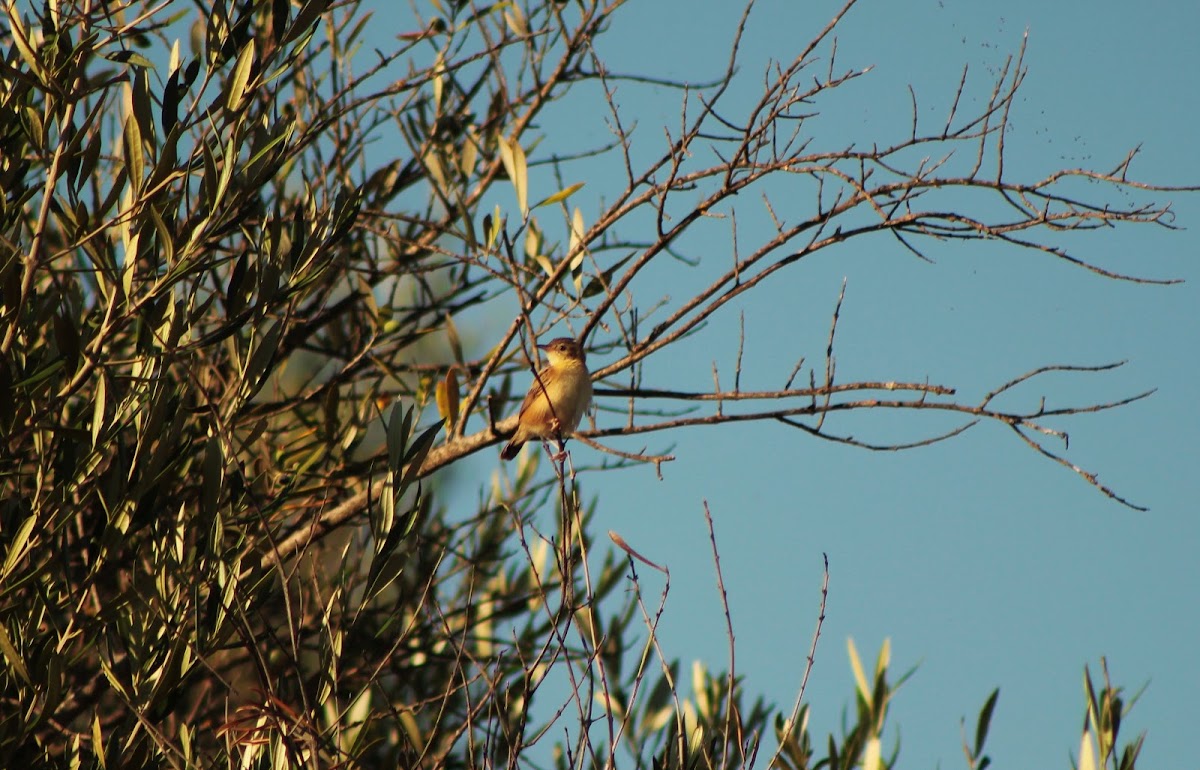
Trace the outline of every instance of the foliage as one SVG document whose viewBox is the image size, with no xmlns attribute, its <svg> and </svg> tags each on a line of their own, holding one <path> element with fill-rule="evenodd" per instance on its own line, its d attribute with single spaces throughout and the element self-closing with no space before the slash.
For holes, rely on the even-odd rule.
<svg viewBox="0 0 1200 770">
<path fill-rule="evenodd" d="M 496 444 L 512 424 L 513 378 L 528 369 L 529 342 L 557 324 L 575 324 L 590 350 L 621 351 L 596 377 L 629 376 L 628 387 L 597 388 L 601 399 L 627 398 L 628 421 L 588 431 L 593 439 L 735 420 L 774 420 L 824 440 L 861 443 L 829 431 L 825 415 L 868 409 L 940 410 L 964 418 L 961 427 L 888 450 L 952 437 L 979 421 L 996 421 L 1109 496 L 1121 498 L 1043 443 L 1065 434 L 1042 421 L 1128 402 L 1003 411 L 993 401 L 1059 365 L 1024 374 L 970 403 L 942 384 L 837 381 L 833 353 L 836 311 L 825 360 L 767 394 L 734 388 L 671 393 L 642 386 L 640 364 L 702 328 L 732 302 L 815 252 L 881 233 L 919 256 L 922 239 L 996 240 L 1122 280 L 1058 245 L 1062 233 L 1126 223 L 1169 223 L 1167 207 L 1078 198 L 1063 189 L 1081 179 L 1124 190 L 1160 189 L 1127 178 L 1132 155 L 1112 172 L 1062 171 L 1029 183 L 1004 177 L 1002 134 L 1024 72 L 1019 55 L 1000 75 L 985 109 L 886 145 L 820 150 L 802 130 L 822 97 L 865 74 L 836 68 L 831 34 L 851 2 L 790 61 L 769 71 L 760 100 L 741 113 L 723 111 L 738 59 L 706 89 L 678 89 L 684 114 L 662 153 L 648 160 L 612 97 L 614 81 L 594 47 L 620 3 L 434 3 L 385 51 L 364 52 L 371 14 L 356 0 L 71 3 L 53 0 L 29 10 L 9 2 L 0 98 L 0 563 L 0 752 L 12 765 L 460 767 L 553 763 L 563 766 L 852 768 L 891 765 L 880 744 L 891 694 L 885 652 L 869 682 L 856 658 L 858 721 L 816 748 L 801 701 L 791 716 L 743 694 L 737 673 L 693 669 L 690 697 L 681 692 L 680 665 L 658 646 L 656 612 L 643 603 L 635 553 L 597 549 L 575 468 L 540 478 L 536 452 L 482 491 L 477 512 L 450 511 L 435 500 L 433 473 Z M 690 270 L 683 236 L 726 226 L 736 195 L 761 192 L 774 231 L 691 295 L 656 307 L 637 300 L 651 264 Z M 539 156 L 538 117 L 591 82 L 612 113 L 613 144 Z M 597 155 L 624 167 L 628 181 L 586 220 L 573 168 Z M 1100 741 L 1094 762 L 1113 758 L 1122 705 L 1108 684 L 1098 696 L 1089 685 L 1088 735 Z M 799 212 L 770 204 L 771 184 L 783 178 L 809 198 Z M 979 770 L 994 693 L 966 759 Z M 960 190 L 986 194 L 1005 208 L 972 210 Z M 671 458 L 612 451 L 613 466 Z M 480 330 L 477 310 L 506 317 L 503 329 Z M 532 524 L 541 509 L 558 511 L 547 533 Z M 561 217 L 565 243 L 546 235 Z M 649 240 L 621 234 L 648 224 Z M 671 411 L 698 402 L 713 413 Z"/>
</svg>

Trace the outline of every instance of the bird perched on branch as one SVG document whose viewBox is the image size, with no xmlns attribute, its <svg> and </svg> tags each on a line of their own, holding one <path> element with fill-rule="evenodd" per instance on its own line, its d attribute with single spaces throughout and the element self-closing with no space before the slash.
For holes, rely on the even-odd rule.
<svg viewBox="0 0 1200 770">
<path fill-rule="evenodd" d="M 537 373 L 519 411 L 518 425 L 511 439 L 501 452 L 503 460 L 512 460 L 525 442 L 534 439 L 546 440 L 555 439 L 562 443 L 577 427 L 591 400 L 592 390 L 590 375 L 586 366 L 586 354 L 580 343 L 570 337 L 555 338 L 538 348 L 546 352 L 548 364 Z"/>
</svg>

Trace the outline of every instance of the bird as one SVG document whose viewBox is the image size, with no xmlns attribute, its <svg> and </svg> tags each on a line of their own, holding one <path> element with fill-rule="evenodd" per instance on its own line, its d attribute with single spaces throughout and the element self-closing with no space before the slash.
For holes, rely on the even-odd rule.
<svg viewBox="0 0 1200 770">
<path fill-rule="evenodd" d="M 548 440 L 557 439 L 560 443 L 576 429 L 592 398 L 592 384 L 586 364 L 586 353 L 579 342 L 569 337 L 560 337 L 537 347 L 546 352 L 548 364 L 537 372 L 519 411 L 517 428 L 501 454 L 502 459 L 509 461 L 515 458 L 524 443 L 532 439 Z"/>
</svg>

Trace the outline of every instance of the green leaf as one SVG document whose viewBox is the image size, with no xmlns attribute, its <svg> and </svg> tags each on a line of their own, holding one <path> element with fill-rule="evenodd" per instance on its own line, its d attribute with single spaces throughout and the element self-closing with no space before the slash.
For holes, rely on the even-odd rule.
<svg viewBox="0 0 1200 770">
<path fill-rule="evenodd" d="M 632 253 L 602 272 L 600 276 L 593 276 L 583 290 L 582 297 L 588 298 L 604 292 L 611 286 L 614 274 L 623 266 L 633 258 L 636 254 Z"/>
<path fill-rule="evenodd" d="M 257 343 L 242 374 L 243 397 L 248 399 L 253 397 L 262 387 L 270 373 L 279 350 L 279 343 L 283 330 L 283 325 L 281 321 L 273 321 L 264 333 L 257 335 Z"/>
<path fill-rule="evenodd" d="M 485 233 L 485 248 L 489 250 L 493 248 L 501 231 L 504 226 L 504 222 L 499 205 L 497 203 L 493 214 L 485 215 L 483 222 Z"/>
<path fill-rule="evenodd" d="M 74 372 L 76 370 L 80 352 L 80 337 L 72 319 L 65 315 L 57 313 L 53 316 L 54 335 L 61 354 L 66 360 L 69 365 L 69 371 Z"/>
<path fill-rule="evenodd" d="M 237 163 L 238 153 L 234 138 L 230 136 L 225 144 L 221 161 L 221 168 L 216 193 L 216 201 L 222 202 L 230 184 Z"/>
<path fill-rule="evenodd" d="M 102 367 L 97 375 L 96 388 L 94 400 L 92 426 L 91 431 L 92 447 L 95 448 L 99 442 L 99 438 L 105 426 L 104 420 L 106 405 L 106 387 L 107 379 L 105 371 Z"/>
<path fill-rule="evenodd" d="M 210 211 L 216 211 L 219 200 L 217 196 L 220 188 L 220 174 L 216 157 L 210 143 L 206 141 L 201 144 L 203 172 L 200 189 L 205 199 L 206 208 Z M 199 223 L 193 231 L 193 239 L 199 227 Z"/>
<path fill-rule="evenodd" d="M 10 32 L 21 57 L 32 72 L 40 76 L 43 70 L 41 61 L 33 49 L 28 36 L 28 30 L 23 25 L 23 21 L 18 10 L 18 3 L 6 3 L 6 8 L 9 18 Z"/>
<path fill-rule="evenodd" d="M 55 713 L 61 701 L 63 678 L 63 658 L 51 647 L 43 653 L 47 656 L 44 679 L 46 691 L 42 705 L 45 714 Z"/>
<path fill-rule="evenodd" d="M 413 443 L 411 448 L 404 460 L 406 468 L 401 483 L 401 489 L 406 488 L 417 479 L 424 461 L 433 445 L 435 439 L 442 426 L 438 423 L 426 429 Z"/>
<path fill-rule="evenodd" d="M 16 383 L 14 387 L 28 389 L 48 378 L 64 366 L 65 362 L 64 358 L 58 358 L 29 377 Z"/>
<path fill-rule="evenodd" d="M 82 154 L 77 172 L 78 185 L 76 189 L 83 186 L 90 178 L 98 163 L 104 143 L 93 136 L 91 140 L 83 143 L 82 148 Z M 99 108 L 104 105 L 104 100 L 98 100 L 96 107 L 89 115 L 85 126 L 95 121 L 100 113 Z M 79 136 L 87 135 L 87 127 L 79 131 Z"/>
<path fill-rule="evenodd" d="M 975 736 L 974 755 L 977 757 L 981 754 L 986 741 L 991 719 L 998 699 L 999 691 L 999 687 L 992 691 L 979 715 Z"/>
<path fill-rule="evenodd" d="M 130 101 L 129 106 L 136 119 L 140 134 L 141 143 L 140 148 L 142 156 L 153 159 L 156 149 L 153 114 L 153 100 L 150 93 L 148 74 L 146 70 L 138 69 L 132 73 L 128 94 Z"/>
<path fill-rule="evenodd" d="M 115 63 L 128 64 L 132 66 L 143 70 L 154 69 L 154 65 L 145 57 L 133 51 L 127 50 L 114 51 L 116 52 L 101 53 L 102 57 Z"/>
<path fill-rule="evenodd" d="M 144 153 L 141 132 L 136 118 L 132 113 L 126 117 L 123 135 L 123 150 L 128 177 L 134 192 L 140 193 L 144 175 Z"/>
<path fill-rule="evenodd" d="M 388 467 L 392 472 L 399 472 L 402 460 L 410 433 L 412 413 L 412 409 L 406 411 L 398 402 L 393 407 L 387 428 L 386 442 L 389 460 Z"/>
<path fill-rule="evenodd" d="M 9 665 L 26 684 L 33 685 L 24 662 L 12 642 L 4 625 L 0 622 L 0 651 L 8 662 Z"/>
<path fill-rule="evenodd" d="M 162 98 L 162 106 L 160 116 L 160 123 L 164 132 L 169 134 L 178 121 L 178 110 L 180 98 L 187 87 L 181 87 L 180 80 L 182 70 L 178 68 L 172 71 L 164 88 Z"/>
<path fill-rule="evenodd" d="M 201 502 L 200 509 L 206 521 L 210 521 L 217 517 L 220 493 L 225 487 L 224 471 L 225 461 L 221 440 L 215 436 L 211 436 L 207 440 L 202 463 L 202 472 L 203 486 L 201 492 Z"/>
<path fill-rule="evenodd" d="M 234 317 L 241 313 L 252 297 L 252 288 L 243 291 L 243 284 L 249 269 L 250 249 L 245 249 L 234 265 L 233 270 L 231 271 L 225 299 L 227 312 L 230 317 Z"/>
<path fill-rule="evenodd" d="M 321 16 L 328 8 L 331 0 L 307 0 L 296 14 L 283 41 L 286 44 L 309 32 L 312 27 L 319 22 Z"/>
<path fill-rule="evenodd" d="M 28 539 L 37 521 L 36 515 L 32 514 L 21 523 L 8 547 L 8 552 L 0 579 L 0 583 L 9 576 L 16 565 L 24 556 L 28 549 Z"/>
<path fill-rule="evenodd" d="M 236 65 L 228 85 L 226 96 L 226 106 L 229 111 L 236 112 L 242 107 L 244 98 L 250 78 L 255 56 L 255 41 L 251 38 L 243 48 L 239 55 Z"/>
<path fill-rule="evenodd" d="M 678 660 L 673 660 L 668 667 L 668 671 L 662 673 L 646 697 L 643 712 L 645 721 L 650 730 L 658 730 L 674 712 L 672 696 L 673 689 L 672 684 L 677 678 L 679 664 Z"/>
<path fill-rule="evenodd" d="M 271 26 L 272 32 L 272 38 L 276 41 L 282 41 L 287 31 L 288 17 L 290 6 L 289 0 L 272 0 L 271 7 L 271 12 L 272 22 Z"/>
<path fill-rule="evenodd" d="M 291 120 L 281 120 L 272 127 L 271 134 L 272 138 L 261 146 L 257 148 L 246 164 L 245 168 L 250 169 L 250 174 L 256 183 L 260 181 L 261 171 L 265 169 L 269 171 L 273 170 L 278 157 L 284 153 L 278 153 L 275 158 L 270 159 L 273 163 L 269 166 L 264 163 L 266 156 L 282 144 L 286 147 L 287 141 L 291 139 L 295 129 L 295 122 Z"/>
<path fill-rule="evenodd" d="M 412 531 L 421 511 L 422 501 L 419 485 L 417 498 L 410 510 L 403 526 L 393 525 L 382 535 L 382 539 L 372 559 L 367 580 L 365 597 L 372 598 L 397 578 L 406 564 L 406 558 L 394 556 L 396 549 Z"/>
</svg>

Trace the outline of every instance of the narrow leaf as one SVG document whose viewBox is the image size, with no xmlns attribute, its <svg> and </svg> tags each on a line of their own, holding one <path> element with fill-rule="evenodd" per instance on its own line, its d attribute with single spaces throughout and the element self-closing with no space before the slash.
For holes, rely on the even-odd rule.
<svg viewBox="0 0 1200 770">
<path fill-rule="evenodd" d="M 442 426 L 436 424 L 426 429 L 414 442 L 404 461 L 406 466 L 401 483 L 400 488 L 405 489 L 418 478 L 423 463 L 429 451 L 432 447 L 437 434 Z"/>
<path fill-rule="evenodd" d="M 586 185 L 584 182 L 578 182 L 553 194 L 539 202 L 534 207 L 535 209 L 544 206 L 559 202 L 565 200 L 571 195 Z"/>
<path fill-rule="evenodd" d="M 1084 731 L 1082 735 L 1078 766 L 1078 770 L 1098 770 L 1095 741 L 1091 734 L 1090 725 Z"/>
<path fill-rule="evenodd" d="M 979 756 L 983 749 L 986 739 L 994 709 L 998 699 L 999 687 L 992 691 L 979 715 L 975 737 L 975 743 L 974 752 L 975 756 Z"/>
<path fill-rule="evenodd" d="M 879 737 L 872 737 L 867 741 L 861 766 L 863 770 L 880 770 L 881 766 L 881 743 Z"/>
<path fill-rule="evenodd" d="M 527 201 L 528 188 L 527 183 L 527 165 L 525 153 L 517 139 L 511 140 L 502 137 L 498 140 L 502 163 L 514 187 L 523 220 L 527 217 L 529 212 Z"/>
<path fill-rule="evenodd" d="M 33 685 L 28 672 L 23 660 L 16 649 L 11 640 L 4 625 L 0 623 L 0 651 L 8 662 L 10 666 L 26 684 Z"/>
<path fill-rule="evenodd" d="M 852 638 L 848 637 L 847 642 L 847 648 L 857 689 L 865 704 L 870 708 L 872 704 L 872 693 L 871 689 L 868 685 L 858 652 Z"/>
<path fill-rule="evenodd" d="M 249 361 L 244 372 L 242 385 L 245 398 L 250 398 L 255 395 L 265 382 L 272 369 L 279 351 L 278 344 L 283 332 L 283 323 L 277 320 L 272 323 L 265 333 L 258 335 L 258 343 L 250 356 Z"/>
<path fill-rule="evenodd" d="M 398 402 L 393 407 L 387 429 L 386 441 L 388 454 L 389 468 L 394 472 L 399 471 L 401 462 L 406 448 L 406 444 L 409 434 L 409 425 L 411 418 L 411 411 L 407 412 Z"/>
<path fill-rule="evenodd" d="M 103 370 L 101 370 L 97 378 L 97 385 L 94 399 L 93 416 L 93 420 L 91 430 L 91 436 L 93 449 L 97 446 L 100 435 L 104 427 L 104 419 L 106 404 L 106 383 L 107 379 Z"/>
<path fill-rule="evenodd" d="M 886 670 L 890 664 L 891 651 L 890 644 L 890 638 L 885 638 L 882 645 L 877 660 L 875 672 L 876 679 Z"/>
<path fill-rule="evenodd" d="M 123 134 L 123 150 L 125 163 L 132 189 L 136 192 L 140 192 L 142 186 L 144 170 L 144 153 L 142 141 L 142 135 L 136 118 L 131 112 L 126 119 Z"/>
<path fill-rule="evenodd" d="M 456 367 L 452 367 L 448 372 L 443 382 L 446 393 L 446 426 L 448 433 L 453 430 L 458 419 L 460 402 L 459 385 Z"/>
<path fill-rule="evenodd" d="M 40 76 L 42 69 L 41 63 L 28 39 L 27 30 L 23 25 L 17 3 L 11 2 L 6 4 L 6 8 L 9 18 L 11 34 L 21 56 L 32 72 Z"/>
<path fill-rule="evenodd" d="M 529 34 L 529 30 L 528 23 L 520 6 L 515 3 L 509 3 L 504 12 L 504 16 L 506 23 L 513 34 L 519 37 L 523 37 Z"/>
<path fill-rule="evenodd" d="M 24 556 L 27 551 L 28 539 L 37 520 L 36 515 L 30 515 L 25 519 L 17 530 L 11 543 L 9 544 L 2 575 L 0 575 L 0 580 L 7 578 L 17 564 Z"/>
<path fill-rule="evenodd" d="M 226 96 L 226 105 L 228 110 L 235 112 L 241 108 L 250 78 L 255 56 L 255 41 L 251 38 L 243 48 L 239 55 L 235 68 L 230 80 Z"/>
</svg>

